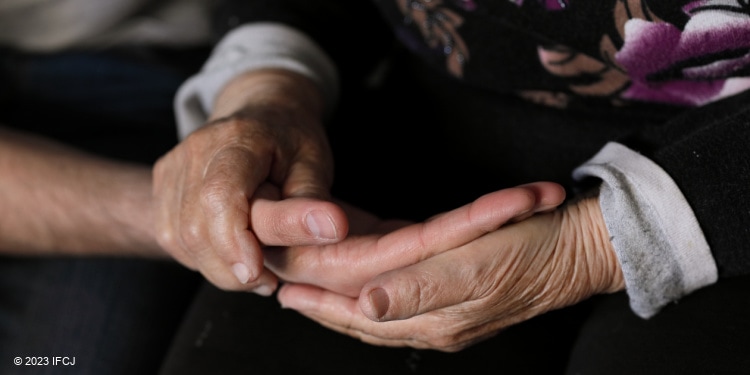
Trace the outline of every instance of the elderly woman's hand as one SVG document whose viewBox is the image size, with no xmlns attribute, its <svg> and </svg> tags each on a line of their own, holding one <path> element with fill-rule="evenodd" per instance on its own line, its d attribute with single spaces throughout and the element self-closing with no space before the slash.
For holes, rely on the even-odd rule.
<svg viewBox="0 0 750 375">
<path fill-rule="evenodd" d="M 422 223 L 413 224 L 402 220 L 383 220 L 343 202 L 338 204 L 344 209 L 349 220 L 349 236 L 340 243 L 330 245 L 265 249 L 266 266 L 283 280 L 294 283 L 314 285 L 327 290 L 352 297 L 358 296 L 363 286 L 374 277 L 384 272 L 409 266 L 443 252 L 465 245 L 511 221 L 520 220 L 537 212 L 553 209 L 564 200 L 565 194 L 563 187 L 553 183 L 540 182 L 494 192 L 481 197 L 473 202 L 457 209 L 437 215 Z"/>
<path fill-rule="evenodd" d="M 156 232 L 160 246 L 183 265 L 199 271 L 211 282 L 220 288 L 228 290 L 253 290 L 261 294 L 270 294 L 276 286 L 276 277 L 263 267 L 261 245 L 308 245 L 333 243 L 346 237 L 346 220 L 340 209 L 328 201 L 333 175 L 332 157 L 322 124 L 322 99 L 314 83 L 305 77 L 279 70 L 258 70 L 238 77 L 227 85 L 217 99 L 209 124 L 194 132 L 158 161 L 153 170 L 153 190 Z M 265 240 L 254 229 L 253 221 L 274 219 L 269 217 L 252 217 L 250 201 L 259 197 L 277 199 L 297 198 L 309 200 L 304 204 L 295 204 L 282 220 L 295 221 L 295 225 L 279 224 L 286 229 Z M 272 184 L 280 189 L 280 196 L 274 198 L 262 190 L 264 185 Z"/>
<path fill-rule="evenodd" d="M 496 334 L 504 328 L 552 310 L 575 304 L 595 294 L 615 292 L 624 289 L 623 277 L 600 212 L 597 198 L 587 198 L 550 213 L 536 215 L 526 220 L 503 227 L 456 248 L 427 256 L 414 264 L 382 273 L 367 282 L 355 298 L 310 285 L 287 284 L 280 291 L 278 297 L 283 306 L 294 309 L 325 326 L 373 344 L 435 349 L 443 351 L 456 351 Z M 370 250 L 376 253 L 381 250 L 374 247 Z"/>
</svg>

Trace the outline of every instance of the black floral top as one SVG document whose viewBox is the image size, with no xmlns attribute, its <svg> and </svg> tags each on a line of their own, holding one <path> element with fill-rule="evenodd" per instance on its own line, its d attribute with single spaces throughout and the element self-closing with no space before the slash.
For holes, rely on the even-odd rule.
<svg viewBox="0 0 750 375">
<path fill-rule="evenodd" d="M 616 104 L 634 101 L 663 103 L 684 106 L 699 106 L 737 93 L 750 87 L 750 4 L 743 0 L 661 0 L 657 1 L 637 0 L 377 0 L 378 4 L 391 21 L 400 40 L 426 59 L 472 84 L 502 90 L 513 90 L 532 100 L 561 107 L 577 97 L 603 97 Z"/>
</svg>

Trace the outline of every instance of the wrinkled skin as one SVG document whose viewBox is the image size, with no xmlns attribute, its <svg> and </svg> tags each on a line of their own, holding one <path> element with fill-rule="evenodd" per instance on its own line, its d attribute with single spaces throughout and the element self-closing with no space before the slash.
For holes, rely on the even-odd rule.
<svg viewBox="0 0 750 375">
<path fill-rule="evenodd" d="M 348 229 L 345 215 L 338 206 L 328 201 L 333 172 L 331 152 L 320 120 L 323 104 L 318 90 L 310 80 L 292 73 L 275 70 L 260 70 L 242 76 L 232 81 L 219 96 L 208 124 L 191 134 L 156 163 L 153 173 L 153 191 L 158 242 L 170 255 L 189 268 L 200 271 L 211 283 L 225 290 L 251 290 L 264 295 L 272 294 L 277 285 L 277 277 L 263 267 L 261 247 L 272 245 L 304 245 L 333 243 L 345 237 Z M 286 215 L 255 216 L 251 209 L 251 201 L 291 199 Z M 260 238 L 253 230 L 253 222 L 259 220 L 277 220 L 276 226 L 283 226 L 289 230 L 277 231 L 272 237 Z"/>
<path fill-rule="evenodd" d="M 529 212 L 508 209 L 508 205 L 519 202 L 518 190 L 511 189 L 490 194 L 465 207 L 444 214 L 426 223 L 408 225 L 387 234 L 350 238 L 336 245 L 329 245 L 317 253 L 297 248 L 280 259 L 268 258 L 294 270 L 313 263 L 319 269 L 284 285 L 277 296 L 282 305 L 295 310 L 329 328 L 372 344 L 452 351 L 457 351 L 496 334 L 504 328 L 552 310 L 571 305 L 598 293 L 610 293 L 624 289 L 624 282 L 595 197 L 581 200 L 527 219 Z M 533 200 L 531 212 L 546 211 L 562 202 L 562 195 L 554 195 L 546 185 L 531 185 L 537 188 L 536 196 L 546 198 Z M 490 214 L 493 207 L 508 210 L 505 215 Z"/>
</svg>

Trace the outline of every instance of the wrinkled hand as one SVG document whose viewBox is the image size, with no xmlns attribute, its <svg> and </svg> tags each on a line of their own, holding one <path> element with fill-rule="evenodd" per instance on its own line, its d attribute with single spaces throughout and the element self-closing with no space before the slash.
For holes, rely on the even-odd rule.
<svg viewBox="0 0 750 375">
<path fill-rule="evenodd" d="M 542 182 L 502 190 L 483 196 L 471 203 L 449 212 L 437 215 L 422 223 L 413 224 L 403 220 L 382 220 L 368 213 L 344 203 L 338 204 L 345 209 L 349 222 L 349 237 L 339 243 L 322 246 L 295 247 L 265 250 L 266 266 L 286 282 L 315 285 L 330 291 L 353 297 L 358 296 L 365 283 L 381 273 L 417 263 L 434 255 L 463 245 L 493 231 L 512 220 L 520 220 L 537 212 L 552 209 L 561 203 L 565 196 L 565 190 L 557 184 Z"/>
<path fill-rule="evenodd" d="M 264 291 L 275 286 L 276 278 L 263 267 L 261 245 L 303 245 L 333 243 L 346 236 L 346 222 L 339 208 L 326 201 L 332 179 L 332 157 L 321 122 L 322 101 L 316 87 L 304 77 L 283 71 L 263 70 L 242 76 L 230 83 L 218 97 L 212 117 L 207 125 L 193 133 L 158 161 L 155 166 L 153 190 L 158 242 L 171 255 L 189 268 L 199 270 L 207 279 L 220 288 L 228 290 L 251 290 L 264 285 Z M 284 215 L 262 217 L 253 212 L 250 201 L 254 197 L 263 199 L 276 198 L 258 188 L 267 181 L 281 188 L 281 198 L 304 197 L 309 198 Z M 277 229 L 265 235 L 253 230 L 257 220 L 275 221 Z"/>
<path fill-rule="evenodd" d="M 624 288 L 622 275 L 604 225 L 596 198 L 588 198 L 549 213 L 539 214 L 525 220 L 503 227 L 455 248 L 437 253 L 433 251 L 420 262 L 379 274 L 367 282 L 356 297 L 327 290 L 318 286 L 299 284 L 287 284 L 280 289 L 278 297 L 283 306 L 294 309 L 325 326 L 373 344 L 391 346 L 407 346 L 445 351 L 457 351 L 494 335 L 504 328 L 551 310 L 574 304 L 595 294 L 618 291 Z M 387 256 L 388 250 L 372 244 L 369 251 Z M 373 255 L 366 261 L 374 261 L 377 269 L 377 256 Z M 326 257 L 321 263 L 337 263 Z M 348 273 L 344 266 L 337 272 Z M 356 267 L 366 269 L 369 265 L 363 264 Z M 427 247 L 439 244 L 428 242 Z"/>
</svg>

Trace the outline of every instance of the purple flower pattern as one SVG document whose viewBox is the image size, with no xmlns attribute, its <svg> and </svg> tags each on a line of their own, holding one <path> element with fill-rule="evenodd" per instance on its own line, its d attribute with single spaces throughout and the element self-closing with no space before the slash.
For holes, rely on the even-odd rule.
<svg viewBox="0 0 750 375">
<path fill-rule="evenodd" d="M 750 66 L 750 17 L 747 6 L 735 1 L 700 0 L 689 4 L 684 9 L 690 18 L 682 30 L 669 23 L 654 22 L 638 19 L 631 19 L 625 25 L 625 43 L 615 56 L 615 60 L 627 71 L 633 83 L 622 95 L 626 99 L 653 101 L 684 105 L 701 105 L 736 93 L 750 87 L 750 78 L 732 76 Z"/>
<path fill-rule="evenodd" d="M 576 53 L 569 50 L 565 56 L 567 64 L 579 63 L 578 67 L 555 64 L 554 53 L 540 48 L 540 59 L 547 70 L 558 76 L 574 76 L 576 72 L 591 72 L 600 69 L 602 80 L 586 87 L 570 86 L 573 92 L 584 95 L 609 96 L 614 102 L 631 101 L 644 101 L 686 106 L 699 106 L 732 95 L 750 88 L 750 78 L 745 77 L 750 70 L 750 8 L 745 0 L 699 0 L 690 3 L 681 10 L 690 18 L 682 28 L 664 21 L 649 11 L 645 0 L 619 0 L 615 9 L 614 20 L 621 20 L 617 27 L 624 43 L 617 49 L 609 36 L 604 36 L 601 43 L 601 59 L 571 58 Z M 558 45 L 557 50 L 566 50 Z"/>
<path fill-rule="evenodd" d="M 664 21 L 649 9 L 647 0 L 617 0 L 612 16 L 618 36 L 603 35 L 600 44 L 600 56 L 584 55 L 566 46 L 539 47 L 539 59 L 549 73 L 576 82 L 581 75 L 600 77 L 586 84 L 570 83 L 570 91 L 579 96 L 608 97 L 615 105 L 630 101 L 640 101 L 692 106 L 702 105 L 737 93 L 750 88 L 750 0 L 694 0 L 680 9 L 689 18 L 683 27 Z M 457 11 L 473 12 L 478 6 L 475 0 L 396 0 L 406 22 L 416 24 L 428 47 L 445 55 L 447 71 L 458 77 L 463 77 L 464 68 L 470 57 L 469 50 L 459 31 L 464 19 Z M 566 106 L 570 99 L 569 94 L 530 91 L 520 93 L 525 97 L 552 105 Z M 527 1 L 535 1 L 550 12 L 567 11 L 571 5 L 571 0 L 507 0 L 520 7 Z"/>
</svg>

